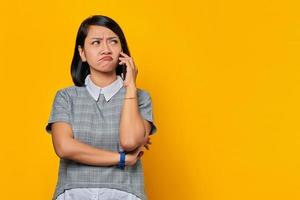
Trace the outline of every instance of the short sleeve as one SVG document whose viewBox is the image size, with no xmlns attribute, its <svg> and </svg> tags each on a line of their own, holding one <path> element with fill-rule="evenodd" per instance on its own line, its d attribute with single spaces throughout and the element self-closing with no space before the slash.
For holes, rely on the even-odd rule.
<svg viewBox="0 0 300 200">
<path fill-rule="evenodd" d="M 153 133 L 157 132 L 157 128 L 155 124 L 153 115 L 152 102 L 151 97 L 148 92 L 144 91 L 145 90 L 140 90 L 138 94 L 139 103 L 139 110 L 141 115 L 145 120 L 149 121 L 151 125 L 151 129 L 150 134 L 155 134 Z"/>
<path fill-rule="evenodd" d="M 53 102 L 51 111 L 50 116 L 48 120 L 48 124 L 46 126 L 46 130 L 49 134 L 52 131 L 51 126 L 54 122 L 58 122 L 58 121 L 62 122 L 66 122 L 70 124 L 71 124 L 71 105 L 70 98 L 66 92 L 62 90 L 59 90 L 56 94 Z"/>
</svg>

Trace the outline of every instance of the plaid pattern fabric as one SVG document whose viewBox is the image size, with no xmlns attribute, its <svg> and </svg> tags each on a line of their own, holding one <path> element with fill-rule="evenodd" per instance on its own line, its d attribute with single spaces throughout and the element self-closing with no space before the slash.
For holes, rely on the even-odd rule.
<svg viewBox="0 0 300 200">
<path fill-rule="evenodd" d="M 123 87 L 112 97 L 107 101 L 102 93 L 99 97 L 96 102 L 85 87 L 71 86 L 57 91 L 52 106 L 51 114 L 46 127 L 46 132 L 51 133 L 51 124 L 60 121 L 69 123 L 72 127 L 74 138 L 89 145 L 117 152 L 122 150 L 119 141 L 119 124 L 121 111 L 126 89 Z M 57 185 L 53 196 L 53 200 L 67 189 L 78 188 L 112 188 L 131 193 L 135 195 L 143 200 L 147 199 L 144 189 L 144 178 L 142 166 L 140 159 L 134 166 L 127 166 L 125 170 L 121 170 L 116 166 L 105 167 L 99 166 L 92 166 L 83 164 L 70 160 L 60 159 L 59 171 Z M 155 133 L 157 129 L 153 121 L 152 106 L 150 94 L 144 90 L 139 89 L 137 90 L 139 110 L 142 117 L 150 122 L 152 126 L 151 134 Z"/>
</svg>

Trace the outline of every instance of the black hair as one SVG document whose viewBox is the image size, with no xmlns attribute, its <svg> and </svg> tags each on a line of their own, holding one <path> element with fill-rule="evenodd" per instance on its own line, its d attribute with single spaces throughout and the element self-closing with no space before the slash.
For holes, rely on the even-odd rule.
<svg viewBox="0 0 300 200">
<path fill-rule="evenodd" d="M 87 75 L 90 74 L 90 70 L 89 66 L 87 62 L 82 62 L 78 49 L 78 46 L 84 47 L 84 43 L 85 39 L 88 34 L 89 26 L 94 25 L 102 26 L 107 28 L 114 32 L 119 37 L 121 45 L 122 51 L 129 56 L 130 56 L 130 54 L 126 40 L 123 32 L 119 25 L 112 19 L 106 16 L 100 15 L 93 15 L 84 20 L 81 24 L 79 28 L 77 33 L 76 42 L 75 46 L 74 53 L 71 65 L 71 73 L 72 79 L 75 85 L 78 86 L 84 86 L 84 81 Z M 116 74 L 121 76 L 122 78 L 125 75 L 123 69 L 122 65 L 118 65 L 116 69 Z"/>
</svg>

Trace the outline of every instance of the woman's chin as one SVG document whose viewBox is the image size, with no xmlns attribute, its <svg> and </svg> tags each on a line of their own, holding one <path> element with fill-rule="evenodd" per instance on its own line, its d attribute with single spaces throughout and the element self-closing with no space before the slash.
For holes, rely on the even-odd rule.
<svg viewBox="0 0 300 200">
<path fill-rule="evenodd" d="M 93 66 L 94 70 L 104 73 L 108 73 L 115 72 L 116 67 L 109 65 L 106 65 L 102 66 L 98 66 L 94 67 Z"/>
</svg>

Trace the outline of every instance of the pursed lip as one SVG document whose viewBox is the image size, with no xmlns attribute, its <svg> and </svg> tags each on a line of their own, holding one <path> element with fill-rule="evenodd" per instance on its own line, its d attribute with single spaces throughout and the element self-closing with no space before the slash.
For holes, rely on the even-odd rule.
<svg viewBox="0 0 300 200">
<path fill-rule="evenodd" d="M 112 60 L 114 59 L 110 56 L 105 56 L 101 58 L 97 61 L 104 60 Z"/>
</svg>

